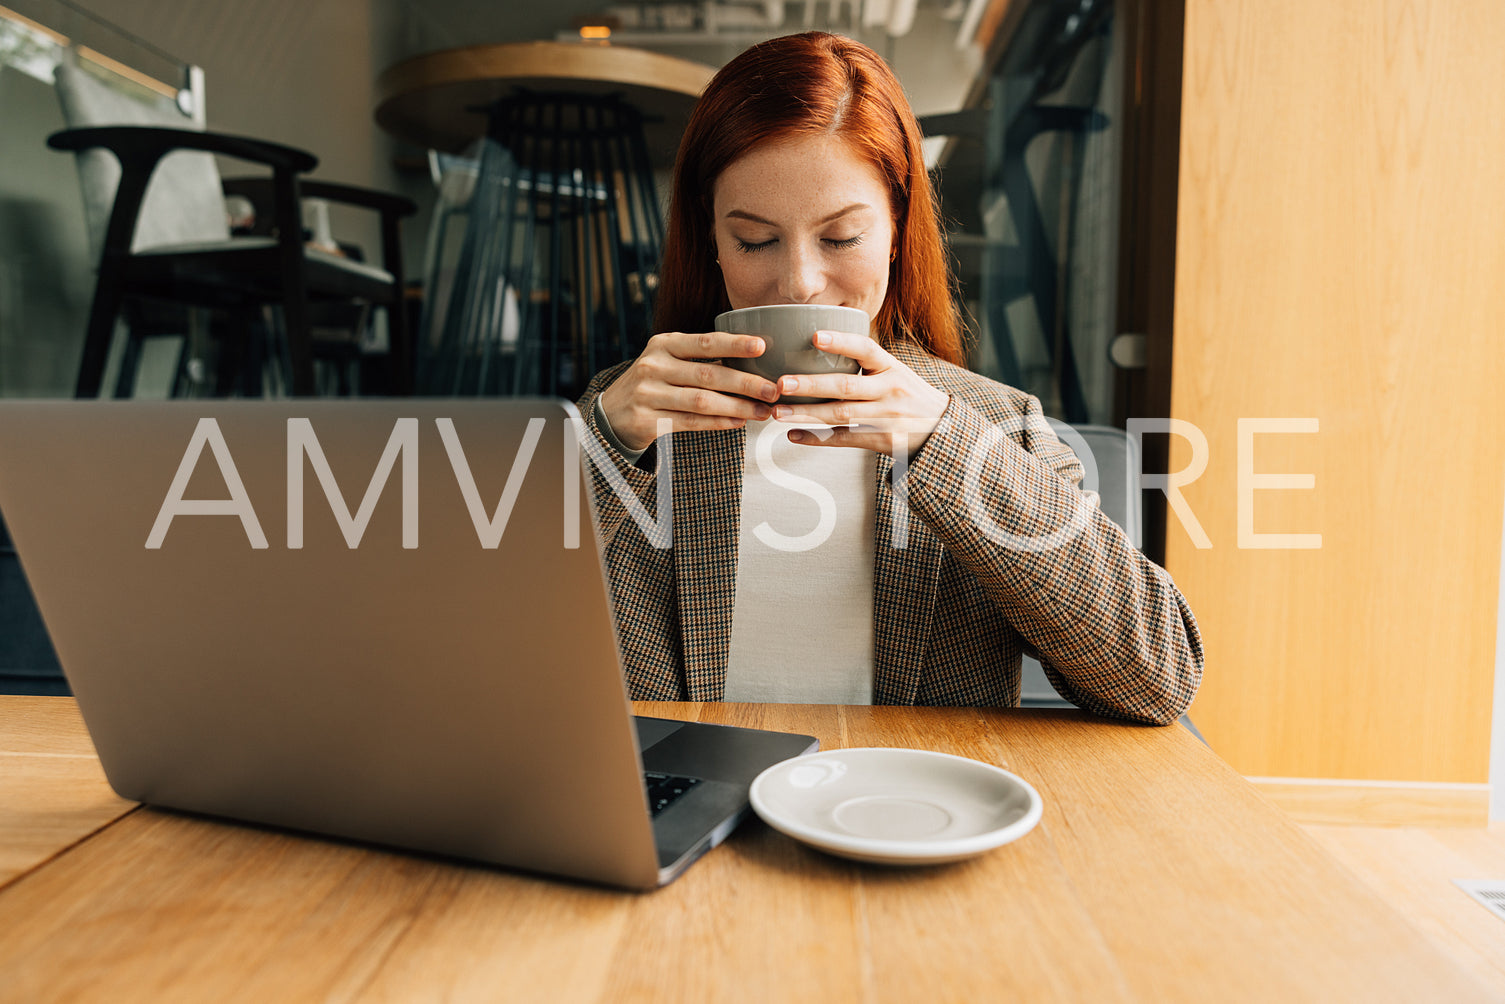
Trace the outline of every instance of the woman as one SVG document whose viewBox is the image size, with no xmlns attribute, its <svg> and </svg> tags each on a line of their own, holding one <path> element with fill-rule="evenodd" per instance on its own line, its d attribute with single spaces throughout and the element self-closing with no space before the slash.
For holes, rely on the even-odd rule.
<svg viewBox="0 0 1505 1004">
<path fill-rule="evenodd" d="M 1097 713 L 1164 725 L 1181 715 L 1200 682 L 1203 655 L 1194 619 L 1168 575 L 1138 552 L 1078 487 L 1083 468 L 1047 425 L 1035 398 L 967 371 L 918 127 L 896 79 L 875 52 L 847 38 L 814 32 L 759 43 L 726 65 L 706 88 L 682 139 L 674 178 L 654 337 L 637 359 L 597 374 L 581 401 L 598 461 L 593 486 L 633 697 L 648 699 L 1017 705 L 1022 651 L 1037 652 L 1053 685 L 1072 702 Z M 716 362 L 761 354 L 762 339 L 707 330 L 725 309 L 777 303 L 835 304 L 861 308 L 872 317 L 872 338 L 821 331 L 818 347 L 857 360 L 861 374 L 784 377 L 775 383 Z M 650 512 L 657 497 L 672 502 L 672 548 L 631 517 L 624 494 Z M 795 407 L 781 401 L 790 395 L 827 401 Z M 658 478 L 673 482 L 671 495 L 659 495 Z"/>
</svg>

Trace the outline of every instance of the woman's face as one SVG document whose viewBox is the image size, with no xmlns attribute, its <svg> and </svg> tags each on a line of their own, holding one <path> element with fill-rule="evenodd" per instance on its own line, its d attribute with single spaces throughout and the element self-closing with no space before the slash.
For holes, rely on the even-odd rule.
<svg viewBox="0 0 1505 1004">
<path fill-rule="evenodd" d="M 887 291 L 894 233 L 888 191 L 876 167 L 853 153 L 840 137 L 824 134 L 757 147 L 728 166 L 715 181 L 713 200 L 716 248 L 731 308 L 780 304 L 818 304 L 857 307 L 876 319 Z"/>
</svg>

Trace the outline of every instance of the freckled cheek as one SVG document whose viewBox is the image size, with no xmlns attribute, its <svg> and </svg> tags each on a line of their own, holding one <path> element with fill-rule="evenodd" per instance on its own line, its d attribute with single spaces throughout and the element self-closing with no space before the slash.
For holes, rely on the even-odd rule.
<svg viewBox="0 0 1505 1004">
<path fill-rule="evenodd" d="M 865 309 L 872 315 L 876 315 L 885 298 L 888 284 L 888 260 L 886 254 L 865 257 L 860 267 L 849 272 L 854 292 L 862 302 Z"/>
<path fill-rule="evenodd" d="M 745 261 L 728 262 L 723 258 L 722 267 L 722 279 L 731 305 L 734 309 L 774 302 L 769 297 L 768 291 L 773 282 L 771 270 L 758 267 L 756 263 Z"/>
</svg>

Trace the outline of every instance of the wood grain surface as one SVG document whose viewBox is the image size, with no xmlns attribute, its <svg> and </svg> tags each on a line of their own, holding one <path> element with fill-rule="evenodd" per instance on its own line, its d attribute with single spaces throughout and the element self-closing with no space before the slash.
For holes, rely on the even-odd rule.
<svg viewBox="0 0 1505 1004">
<path fill-rule="evenodd" d="M 1213 546 L 1199 550 L 1172 514 L 1166 562 L 1199 617 L 1209 669 L 1191 715 L 1214 748 L 1244 775 L 1468 783 L 1487 782 L 1505 477 L 1505 355 L 1499 338 L 1505 329 L 1505 132 L 1496 121 L 1502 86 L 1498 44 L 1505 35 L 1505 4 L 1485 0 L 1187 0 L 1172 414 L 1201 428 L 1209 446 L 1206 472 L 1183 492 Z M 1317 550 L 1240 548 L 1238 421 L 1251 418 L 1316 418 L 1318 432 L 1255 435 L 1248 469 L 1263 474 L 1313 474 L 1312 489 L 1251 490 L 1246 508 L 1256 533 L 1320 533 Z M 1176 437 L 1169 470 L 1190 464 L 1190 447 Z"/>
<path fill-rule="evenodd" d="M 1410 919 L 1422 935 L 1491 988 L 1501 1000 L 1505 1000 L 1505 926 L 1500 917 L 1480 905 L 1454 884 L 1455 879 L 1473 880 L 1505 877 L 1505 823 L 1486 827 L 1387 828 L 1355 826 L 1303 826 L 1329 852 Z"/>
<path fill-rule="evenodd" d="M 0 887 L 27 872 L 135 808 L 137 804 L 119 798 L 109 788 L 75 703 L 68 699 L 12 696 L 3 698 L 5 711 L 0 717 Z"/>
<path fill-rule="evenodd" d="M 642 713 L 807 732 L 825 747 L 910 746 L 971 756 L 1012 769 L 1036 785 L 1047 807 L 1040 826 L 1017 842 L 961 864 L 893 870 L 825 857 L 753 821 L 664 890 L 633 894 L 142 808 L 0 890 L 0 996 L 23 1000 L 552 1000 L 609 1001 L 819 999 L 841 1001 L 1111 1000 L 1192 1001 L 1489 999 L 1488 994 L 1184 729 L 1123 726 L 1078 712 L 663 704 L 639 706 Z M 0 697 L 0 716 L 17 718 L 16 705 Z"/>
</svg>

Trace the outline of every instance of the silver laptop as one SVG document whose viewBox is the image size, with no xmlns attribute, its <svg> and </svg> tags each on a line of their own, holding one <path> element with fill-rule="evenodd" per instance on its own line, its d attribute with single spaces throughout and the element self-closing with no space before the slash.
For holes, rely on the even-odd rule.
<svg viewBox="0 0 1505 1004">
<path fill-rule="evenodd" d="M 147 803 L 634 888 L 661 886 L 726 836 L 747 812 L 747 785 L 765 766 L 815 749 L 813 738 L 631 716 L 605 578 L 592 525 L 591 468 L 584 462 L 579 414 L 564 400 L 515 399 L 478 401 L 0 402 L 0 507 L 111 786 L 122 796 Z M 621 532 L 655 532 L 645 510 Z"/>
</svg>

